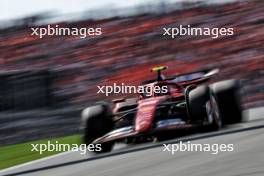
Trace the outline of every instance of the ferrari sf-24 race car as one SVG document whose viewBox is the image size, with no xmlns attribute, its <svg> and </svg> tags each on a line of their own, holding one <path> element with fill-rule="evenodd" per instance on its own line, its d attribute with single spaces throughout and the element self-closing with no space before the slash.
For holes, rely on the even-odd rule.
<svg viewBox="0 0 264 176">
<path fill-rule="evenodd" d="M 217 69 L 206 70 L 173 76 L 166 78 L 161 72 L 168 67 L 163 66 L 152 68 L 152 72 L 157 72 L 157 79 L 145 81 L 141 84 L 146 87 L 153 86 L 167 86 L 169 91 L 165 93 L 155 94 L 148 96 L 141 94 L 136 98 L 113 100 L 112 103 L 98 103 L 93 106 L 85 108 L 82 112 L 82 118 L 81 127 L 83 131 L 83 139 L 85 144 L 101 144 L 102 149 L 101 152 L 107 152 L 111 151 L 115 142 L 123 141 L 127 143 L 138 143 L 139 141 L 158 140 L 164 139 L 164 136 L 174 134 L 178 131 L 191 129 L 197 127 L 201 127 L 207 130 L 217 130 L 226 124 L 241 122 L 242 118 L 239 91 L 239 80 L 226 80 L 209 84 L 209 81 L 220 71 Z"/>
</svg>

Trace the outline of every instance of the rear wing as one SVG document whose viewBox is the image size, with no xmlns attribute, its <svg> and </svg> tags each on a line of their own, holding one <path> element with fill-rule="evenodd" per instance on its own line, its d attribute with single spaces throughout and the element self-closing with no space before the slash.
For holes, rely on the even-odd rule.
<svg viewBox="0 0 264 176">
<path fill-rule="evenodd" d="M 188 73 L 182 74 L 175 76 L 172 77 L 168 79 L 169 81 L 173 83 L 177 83 L 182 85 L 186 85 L 198 82 L 201 82 L 206 81 L 212 77 L 213 77 L 218 74 L 220 70 L 218 69 L 211 69 L 209 70 L 205 70 L 199 71 Z"/>
<path fill-rule="evenodd" d="M 142 82 L 142 85 L 153 83 L 157 81 L 168 81 L 172 83 L 184 84 L 190 84 L 193 82 L 205 81 L 219 73 L 220 70 L 218 68 L 214 69 L 209 69 L 192 72 L 180 74 L 178 75 L 170 76 L 165 79 L 163 79 L 163 75 L 160 74 L 160 71 L 167 69 L 159 66 L 158 69 L 154 70 L 153 69 L 150 71 L 159 72 L 158 76 L 159 80 L 156 79 L 152 80 L 147 80 Z"/>
</svg>

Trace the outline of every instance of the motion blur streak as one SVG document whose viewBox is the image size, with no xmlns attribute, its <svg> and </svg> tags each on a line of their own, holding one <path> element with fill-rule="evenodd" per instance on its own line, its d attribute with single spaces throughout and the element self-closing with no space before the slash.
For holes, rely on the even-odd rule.
<svg viewBox="0 0 264 176">
<path fill-rule="evenodd" d="M 116 151 L 106 155 L 99 155 L 95 156 L 91 155 L 84 156 L 77 153 L 69 153 L 42 161 L 33 163 L 28 165 L 0 172 L 0 175 L 5 175 L 19 173 L 28 176 L 54 176 L 69 176 L 73 175 L 77 176 L 90 175 L 94 176 L 109 175 L 146 175 L 146 176 L 155 174 L 160 175 L 188 175 L 209 176 L 213 174 L 218 176 L 227 175 L 237 175 L 253 173 L 256 175 L 263 175 L 262 165 L 263 151 L 262 153 L 264 134 L 264 126 L 263 107 L 245 112 L 248 116 L 249 122 L 239 124 L 238 126 L 232 126 L 221 131 L 207 134 L 200 134 L 191 136 L 183 137 L 185 142 L 190 141 L 201 144 L 226 144 L 230 143 L 234 144 L 234 151 L 228 152 L 222 152 L 217 155 L 213 155 L 209 153 L 201 152 L 177 152 L 173 155 L 162 151 L 163 147 L 163 143 L 151 144 L 145 144 L 134 148 L 118 149 Z M 164 142 L 167 144 L 180 142 L 176 139 Z"/>
<path fill-rule="evenodd" d="M 0 53 L 1 71 L 20 70 L 48 69 L 54 83 L 52 89 L 53 101 L 49 101 L 57 105 L 91 103 L 99 99 L 105 99 L 105 95 L 96 95 L 97 89 L 94 85 L 120 83 L 125 82 L 132 85 L 151 76 L 151 74 L 143 74 L 154 65 L 169 65 L 171 72 L 184 72 L 206 67 L 220 67 L 222 78 L 232 77 L 243 78 L 247 97 L 246 106 L 258 106 L 262 104 L 264 95 L 260 90 L 263 86 L 263 77 L 261 78 L 264 63 L 263 54 L 263 31 L 264 1 L 255 0 L 210 7 L 199 7 L 157 15 L 150 14 L 137 16 L 113 18 L 95 21 L 87 20 L 73 23 L 65 22 L 57 25 L 64 27 L 73 26 L 77 28 L 84 26 L 101 27 L 104 35 L 82 40 L 75 36 L 59 37 L 50 36 L 41 40 L 37 37 L 30 36 L 31 30 L 26 26 L 31 24 L 34 19 L 26 21 L 24 26 L 19 26 L 15 30 L 5 29 L 1 30 Z M 188 24 L 195 27 L 234 27 L 234 35 L 213 39 L 209 36 L 180 36 L 175 39 L 167 39 L 163 37 L 163 27 L 181 25 Z M 109 101 L 114 97 L 108 96 Z"/>
<path fill-rule="evenodd" d="M 214 175 L 218 176 L 227 175 L 244 175 L 242 174 L 250 175 L 250 174 L 262 176 L 264 172 L 262 165 L 263 158 L 264 156 L 262 150 L 264 146 L 264 129 L 259 129 L 259 130 L 226 136 L 225 137 L 221 136 L 197 141 L 197 143 L 207 143 L 211 144 L 216 143 L 225 143 L 230 142 L 234 143 L 234 146 L 241 146 L 232 152 L 222 153 L 218 155 L 212 155 L 208 153 L 199 152 L 195 153 L 189 152 L 179 152 L 172 156 L 171 154 L 166 154 L 160 152 L 161 148 L 156 148 L 145 151 L 140 151 L 136 153 L 129 153 L 129 154 L 106 158 L 101 160 L 97 160 L 89 163 L 82 163 L 75 165 L 54 169 L 24 175 L 45 176 L 55 175 L 58 176 L 68 176 L 72 175 L 81 176 L 88 174 L 92 176 L 111 175 L 119 176 L 126 175 L 130 176 L 143 175 L 147 176 L 156 175 L 161 175 L 170 176 L 175 175 L 184 176 L 188 175 L 205 176 L 209 176 Z M 257 143 L 259 145 L 251 145 Z"/>
<path fill-rule="evenodd" d="M 221 72 L 219 79 L 241 78 L 243 91 L 242 101 L 245 108 L 264 106 L 264 69 L 264 1 L 260 0 L 234 2 L 210 6 L 204 6 L 199 3 L 190 7 L 190 3 L 184 3 L 181 10 L 166 11 L 161 5 L 161 13 L 144 13 L 139 15 L 118 17 L 96 20 L 89 19 L 72 22 L 58 22 L 57 25 L 64 27 L 69 27 L 73 26 L 77 28 L 85 27 L 102 28 L 102 35 L 81 39 L 77 36 L 51 36 L 40 39 L 35 36 L 31 36 L 31 27 L 39 27 L 38 22 L 44 19 L 43 15 L 32 16 L 19 21 L 13 27 L 0 28 L 0 76 L 1 80 L 0 89 L 0 144 L 5 145 L 43 138 L 68 135 L 78 133 L 78 128 L 80 121 L 79 115 L 82 108 L 99 100 L 111 100 L 121 95 L 114 95 L 106 97 L 102 94 L 97 94 L 97 85 L 109 85 L 125 83 L 129 85 L 139 85 L 142 80 L 149 79 L 152 75 L 148 69 L 158 65 L 168 65 L 170 69 L 165 74 L 174 74 L 191 71 L 203 68 L 220 68 Z M 190 25 L 194 27 L 207 27 L 212 28 L 217 27 L 234 28 L 234 36 L 223 36 L 213 40 L 210 36 L 180 36 L 174 39 L 163 37 L 163 28 L 181 25 Z M 251 146 L 254 152 L 261 149 L 256 146 Z M 168 167 L 164 166 L 161 171 Z M 255 138 L 264 137 L 260 135 Z M 129 94 L 124 96 L 134 96 Z M 141 170 L 140 166 L 136 169 Z"/>
</svg>

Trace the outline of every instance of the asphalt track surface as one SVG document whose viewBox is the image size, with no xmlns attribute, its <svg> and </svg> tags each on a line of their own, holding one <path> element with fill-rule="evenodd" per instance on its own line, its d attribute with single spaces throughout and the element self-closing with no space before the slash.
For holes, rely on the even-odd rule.
<svg viewBox="0 0 264 176">
<path fill-rule="evenodd" d="M 14 167 L 0 171 L 0 175 L 14 175 L 37 176 L 113 176 L 153 176 L 157 175 L 174 176 L 213 176 L 264 176 L 264 108 L 259 108 L 244 112 L 247 119 L 245 122 L 235 125 L 229 126 L 222 130 L 216 132 L 195 134 L 172 140 L 161 143 L 152 143 L 140 145 L 133 147 L 125 147 L 121 145 L 117 145 L 116 149 L 112 152 L 108 154 L 98 155 L 81 155 L 75 152 L 68 152 L 37 161 Z M 171 144 L 177 143 L 181 140 L 184 142 L 191 141 L 191 143 L 212 144 L 234 144 L 234 151 L 230 152 L 220 152 L 215 155 L 210 152 L 177 152 L 173 154 L 164 151 L 163 143 Z"/>
</svg>

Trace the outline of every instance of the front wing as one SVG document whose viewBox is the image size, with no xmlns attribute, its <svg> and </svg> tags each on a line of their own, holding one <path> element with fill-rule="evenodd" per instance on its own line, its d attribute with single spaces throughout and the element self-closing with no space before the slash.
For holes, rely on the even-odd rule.
<svg viewBox="0 0 264 176">
<path fill-rule="evenodd" d="M 162 120 L 157 122 L 155 125 L 156 126 L 147 132 L 143 133 L 141 133 L 136 131 L 134 127 L 135 126 L 129 126 L 117 129 L 116 129 L 93 141 L 94 144 L 103 143 L 112 141 L 116 141 L 124 139 L 128 137 L 135 137 L 147 135 L 154 135 L 160 132 L 175 130 L 185 129 L 189 129 L 199 126 L 196 124 L 191 124 L 181 120 L 182 119 L 165 119 L 167 120 Z"/>
</svg>

